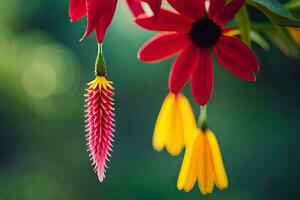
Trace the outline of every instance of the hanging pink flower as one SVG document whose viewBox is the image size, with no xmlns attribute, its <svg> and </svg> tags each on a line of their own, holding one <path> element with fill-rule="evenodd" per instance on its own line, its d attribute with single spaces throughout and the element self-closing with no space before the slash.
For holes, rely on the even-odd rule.
<svg viewBox="0 0 300 200">
<path fill-rule="evenodd" d="M 179 53 L 179 55 L 173 64 L 170 75 L 169 84 L 170 91 L 177 95 L 191 77 L 191 86 L 193 95 L 196 101 L 201 105 L 206 105 L 210 98 L 213 90 L 214 74 L 214 66 L 210 49 L 213 49 L 215 55 L 219 63 L 226 69 L 238 77 L 247 81 L 256 81 L 255 72 L 258 72 L 260 65 L 255 55 L 250 48 L 239 39 L 235 37 L 228 36 L 229 29 L 222 26 L 231 20 L 239 10 L 244 3 L 244 0 L 233 0 L 226 4 L 224 0 L 210 0 L 210 3 L 207 15 L 206 16 L 205 0 L 167 0 L 177 12 L 164 9 L 160 9 L 159 15 L 150 17 L 145 14 L 139 15 L 135 21 L 138 25 L 148 30 L 161 32 L 146 43 L 140 50 L 138 54 L 139 59 L 148 62 L 158 62 Z"/>
<path fill-rule="evenodd" d="M 82 40 L 89 36 L 93 30 L 95 30 L 98 43 L 102 43 L 104 37 L 107 30 L 107 29 L 111 23 L 112 20 L 116 9 L 117 1 L 118 0 L 70 0 L 69 12 L 69 16 L 72 22 L 73 22 L 77 21 L 86 16 L 87 16 L 87 25 L 85 33 L 81 40 Z"/>
<path fill-rule="evenodd" d="M 105 177 L 105 170 L 107 167 L 107 161 L 109 161 L 110 153 L 108 153 L 112 151 L 112 147 L 114 127 L 114 110 L 113 105 L 114 105 L 112 97 L 114 95 L 113 91 L 112 82 L 108 81 L 105 76 L 97 76 L 96 79 L 88 84 L 86 104 L 87 110 L 86 109 L 87 115 L 86 125 L 88 134 L 86 135 L 91 158 L 95 167 L 94 169 L 97 174 L 101 183 Z"/>
</svg>

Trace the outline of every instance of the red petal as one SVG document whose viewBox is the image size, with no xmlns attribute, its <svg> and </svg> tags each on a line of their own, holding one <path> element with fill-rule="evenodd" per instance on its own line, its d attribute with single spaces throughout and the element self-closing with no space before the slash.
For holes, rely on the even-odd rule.
<svg viewBox="0 0 300 200">
<path fill-rule="evenodd" d="M 105 16 L 106 15 L 110 15 L 113 9 L 114 11 L 115 7 L 114 6 L 117 2 L 117 0 L 103 0 L 100 4 L 98 0 L 86 0 L 87 10 L 88 23 L 86 29 L 85 33 L 82 39 L 80 40 L 82 40 L 89 36 L 90 34 L 94 29 L 97 24 L 100 23 L 101 18 Z M 99 43 L 102 41 L 98 41 Z"/>
<path fill-rule="evenodd" d="M 218 13 L 216 12 L 222 10 L 223 6 L 224 8 L 225 2 L 224 0 L 210 0 L 209 8 L 209 12 L 208 13 L 209 17 L 213 19 L 215 15 L 215 13 Z"/>
<path fill-rule="evenodd" d="M 249 71 L 258 72 L 260 67 L 259 61 L 258 60 L 252 50 L 243 42 L 239 39 L 234 37 L 226 36 L 221 36 L 219 40 L 218 47 L 220 50 L 226 54 L 228 54 L 236 60 Z"/>
<path fill-rule="evenodd" d="M 126 0 L 127 3 L 130 9 L 135 17 L 139 16 L 139 15 L 144 13 L 144 11 L 139 0 Z"/>
<path fill-rule="evenodd" d="M 71 20 L 72 21 L 76 21 L 80 19 L 86 15 L 86 5 L 85 0 L 70 0 L 69 9 L 69 16 Z"/>
<path fill-rule="evenodd" d="M 159 13 L 162 2 L 161 0 L 140 0 L 147 3 L 148 3 L 152 10 L 155 15 L 157 15 Z"/>
<path fill-rule="evenodd" d="M 213 89 L 214 75 L 214 67 L 212 57 L 210 52 L 209 49 L 200 49 L 199 52 L 199 61 L 197 65 L 196 69 L 192 75 L 192 83 L 191 88 L 192 86 L 192 92 L 193 96 L 198 103 L 203 106 L 207 104 L 212 94 Z"/>
<path fill-rule="evenodd" d="M 177 53 L 177 52 L 185 47 L 190 40 L 189 39 L 188 35 L 184 34 L 176 33 L 160 33 L 151 39 L 145 44 L 143 46 L 139 52 L 138 54 L 138 58 L 146 62 L 157 62 L 170 57 Z"/>
<path fill-rule="evenodd" d="M 199 48 L 192 44 L 190 46 L 186 47 L 183 51 L 178 57 L 173 64 L 172 69 L 170 75 L 169 84 L 169 88 L 172 93 L 176 94 L 180 92 L 180 91 L 184 86 L 194 71 L 198 63 L 199 58 Z"/>
<path fill-rule="evenodd" d="M 140 26 L 146 29 L 156 31 L 168 31 L 185 32 L 189 32 L 192 26 L 192 21 L 190 21 L 184 17 L 180 15 L 173 12 L 167 10 L 161 9 L 159 15 L 157 16 L 149 17 L 144 14 L 136 18 L 135 22 Z"/>
<path fill-rule="evenodd" d="M 111 25 L 112 19 L 113 19 L 117 4 L 117 0 L 107 11 L 107 12 L 96 25 L 95 27 L 96 35 L 98 43 L 102 43 L 103 40 L 108 27 L 109 27 L 110 23 Z"/>
<path fill-rule="evenodd" d="M 185 16 L 191 19 L 196 20 L 203 18 L 205 15 L 205 0 L 168 0 L 169 4 L 180 13 Z"/>
<path fill-rule="evenodd" d="M 228 47 L 226 43 L 226 36 L 222 36 L 217 44 L 214 49 L 218 62 L 229 71 L 240 78 L 245 80 L 248 81 L 253 81 L 253 83 L 256 79 L 253 70 L 249 68 L 249 64 L 249 60 L 251 60 L 250 62 L 257 62 L 255 57 L 251 50 L 249 51 L 248 47 L 244 49 L 244 46 L 241 46 L 231 51 L 230 49 L 228 52 Z M 232 42 L 231 45 L 235 46 L 237 43 Z M 241 56 L 235 57 L 239 52 Z"/>
<path fill-rule="evenodd" d="M 231 2 L 227 4 L 222 8 L 218 10 L 215 14 L 214 18 L 213 19 L 216 23 L 220 24 L 224 24 L 228 22 L 232 19 L 233 19 L 237 12 L 238 12 L 245 2 L 245 0 L 232 0 Z"/>
</svg>

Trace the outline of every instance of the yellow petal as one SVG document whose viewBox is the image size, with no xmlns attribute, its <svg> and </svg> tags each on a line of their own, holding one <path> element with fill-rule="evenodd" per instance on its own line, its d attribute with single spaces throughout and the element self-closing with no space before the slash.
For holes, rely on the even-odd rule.
<svg viewBox="0 0 300 200">
<path fill-rule="evenodd" d="M 228 187 L 228 181 L 224 165 L 221 153 L 218 142 L 214 134 L 209 130 L 207 130 L 205 134 L 210 148 L 211 152 L 213 166 L 215 170 L 216 180 L 216 185 L 219 189 L 223 189 Z"/>
<path fill-rule="evenodd" d="M 197 164 L 198 176 L 198 185 L 199 189 L 203 195 L 207 194 L 207 165 L 206 148 L 206 143 L 204 135 L 204 134 L 201 130 L 200 137 L 202 138 L 199 142 L 199 159 Z"/>
<path fill-rule="evenodd" d="M 184 191 L 187 192 L 191 191 L 194 186 L 195 183 L 197 179 L 198 174 L 197 167 L 198 164 L 197 164 L 200 157 L 199 151 L 201 146 L 198 145 L 201 144 L 203 139 L 203 137 L 201 137 L 201 134 L 197 134 L 199 135 L 197 136 L 194 144 L 193 147 L 190 164 L 188 168 L 188 171 L 184 187 Z"/>
<path fill-rule="evenodd" d="M 237 29 L 232 29 L 234 30 L 230 30 L 224 33 L 222 33 L 226 36 L 234 36 L 242 34 L 241 33 L 241 31 Z"/>
<path fill-rule="evenodd" d="M 170 128 L 172 125 L 172 114 L 171 112 L 172 106 L 175 100 L 175 95 L 171 94 L 169 94 L 165 99 L 162 106 L 157 119 L 155 126 L 152 143 L 155 150 L 158 151 L 162 151 L 165 145 L 166 145 L 166 141 L 169 134 L 171 134 L 171 132 Z"/>
<path fill-rule="evenodd" d="M 101 78 L 100 84 L 104 90 L 107 90 L 107 80 L 105 78 Z"/>
<path fill-rule="evenodd" d="M 171 123 L 169 127 L 170 133 L 167 138 L 166 144 L 166 148 L 169 153 L 173 156 L 177 156 L 181 152 L 184 147 L 184 140 L 182 122 L 182 118 L 179 106 L 177 99 L 177 97 L 175 97 L 175 100 L 172 105 L 171 110 Z"/>
<path fill-rule="evenodd" d="M 212 159 L 210 148 L 208 142 L 206 138 L 206 150 L 207 166 L 207 182 L 206 189 L 208 194 L 212 193 L 214 187 L 215 177 L 215 172 Z"/>
<path fill-rule="evenodd" d="M 184 186 L 188 176 L 189 170 L 191 163 L 192 158 L 192 154 L 194 147 L 196 139 L 197 134 L 199 134 L 199 130 L 196 130 L 195 128 L 193 135 L 195 136 L 194 139 L 195 140 L 190 140 L 188 144 L 186 145 L 184 158 L 182 164 L 178 178 L 177 182 L 177 186 L 178 190 L 182 190 Z"/>
<path fill-rule="evenodd" d="M 93 89 L 97 89 L 96 88 L 98 84 L 97 77 L 95 80 L 91 82 L 91 86 L 89 86 Z"/>
<path fill-rule="evenodd" d="M 296 43 L 298 45 L 300 45 L 300 28 L 289 27 L 288 30 L 292 38 Z"/>
<path fill-rule="evenodd" d="M 191 139 L 192 139 L 200 132 L 198 131 L 194 131 L 197 129 L 197 125 L 193 111 L 191 106 L 188 100 L 184 95 L 180 94 L 178 96 L 178 102 L 180 109 L 181 117 L 182 121 L 182 125 L 184 134 L 184 141 L 186 145 Z"/>
</svg>

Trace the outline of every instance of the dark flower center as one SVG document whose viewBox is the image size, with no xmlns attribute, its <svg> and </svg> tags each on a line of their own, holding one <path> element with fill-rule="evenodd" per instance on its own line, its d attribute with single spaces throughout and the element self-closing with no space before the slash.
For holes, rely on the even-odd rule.
<svg viewBox="0 0 300 200">
<path fill-rule="evenodd" d="M 221 34 L 221 30 L 219 26 L 209 19 L 207 17 L 206 19 L 202 19 L 197 21 L 193 24 L 192 29 L 190 33 L 191 38 L 193 42 L 197 45 L 201 47 L 206 48 L 210 47 L 216 44 Z"/>
</svg>

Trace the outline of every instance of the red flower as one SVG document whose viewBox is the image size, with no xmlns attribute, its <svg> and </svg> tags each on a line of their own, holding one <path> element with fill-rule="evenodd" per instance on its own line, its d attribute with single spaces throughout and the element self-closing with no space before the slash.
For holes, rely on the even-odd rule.
<svg viewBox="0 0 300 200">
<path fill-rule="evenodd" d="M 95 165 L 95 172 L 97 172 L 98 177 L 101 183 L 105 177 L 105 168 L 107 168 L 107 161 L 109 161 L 108 156 L 110 156 L 109 152 L 111 152 L 113 147 L 112 142 L 113 141 L 114 123 L 113 115 L 114 110 L 113 105 L 114 105 L 112 97 L 114 95 L 113 91 L 112 82 L 108 81 L 104 76 L 97 76 L 96 79 L 88 84 L 86 105 L 87 109 L 87 116 L 86 124 L 88 134 L 86 135 L 88 142 L 89 151 L 91 152 L 90 156 L 93 161 L 93 165 Z"/>
<path fill-rule="evenodd" d="M 102 43 L 104 37 L 107 29 L 109 25 L 110 25 L 114 15 L 116 9 L 117 1 L 118 0 L 70 0 L 69 13 L 70 20 L 74 22 L 79 20 L 85 16 L 87 16 L 87 25 L 85 33 L 82 39 L 80 40 L 82 40 L 89 36 L 93 30 L 95 30 L 98 43 Z"/>
<path fill-rule="evenodd" d="M 139 16 L 139 15 L 144 13 L 144 11 L 141 4 L 140 0 L 126 0 L 127 4 L 129 8 L 132 12 L 132 13 L 135 17 Z"/>
<path fill-rule="evenodd" d="M 160 9 L 162 2 L 161 0 L 126 0 L 129 7 L 135 16 L 137 16 L 144 13 L 144 11 L 141 5 L 141 2 L 144 2 L 148 4 L 152 10 L 155 15 L 157 15 L 160 10 Z"/>
<path fill-rule="evenodd" d="M 138 54 L 139 59 L 148 62 L 157 62 L 170 57 L 180 52 L 178 57 L 173 64 L 170 75 L 169 88 L 172 93 L 178 94 L 191 77 L 191 86 L 193 95 L 196 101 L 201 105 L 206 105 L 212 94 L 214 78 L 214 67 L 210 48 L 212 48 L 219 63 L 226 69 L 240 78 L 249 81 L 256 81 L 255 73 L 259 70 L 259 63 L 256 57 L 249 47 L 243 43 L 240 39 L 227 36 L 226 33 L 229 29 L 222 26 L 231 20 L 235 15 L 243 4 L 245 0 L 233 0 L 229 3 L 225 4 L 225 0 L 210 0 L 208 14 L 206 17 L 205 0 L 167 0 L 177 12 L 173 12 L 162 8 L 157 16 L 149 17 L 143 14 L 136 18 L 136 23 L 147 30 L 162 31 L 143 46 Z"/>
</svg>

